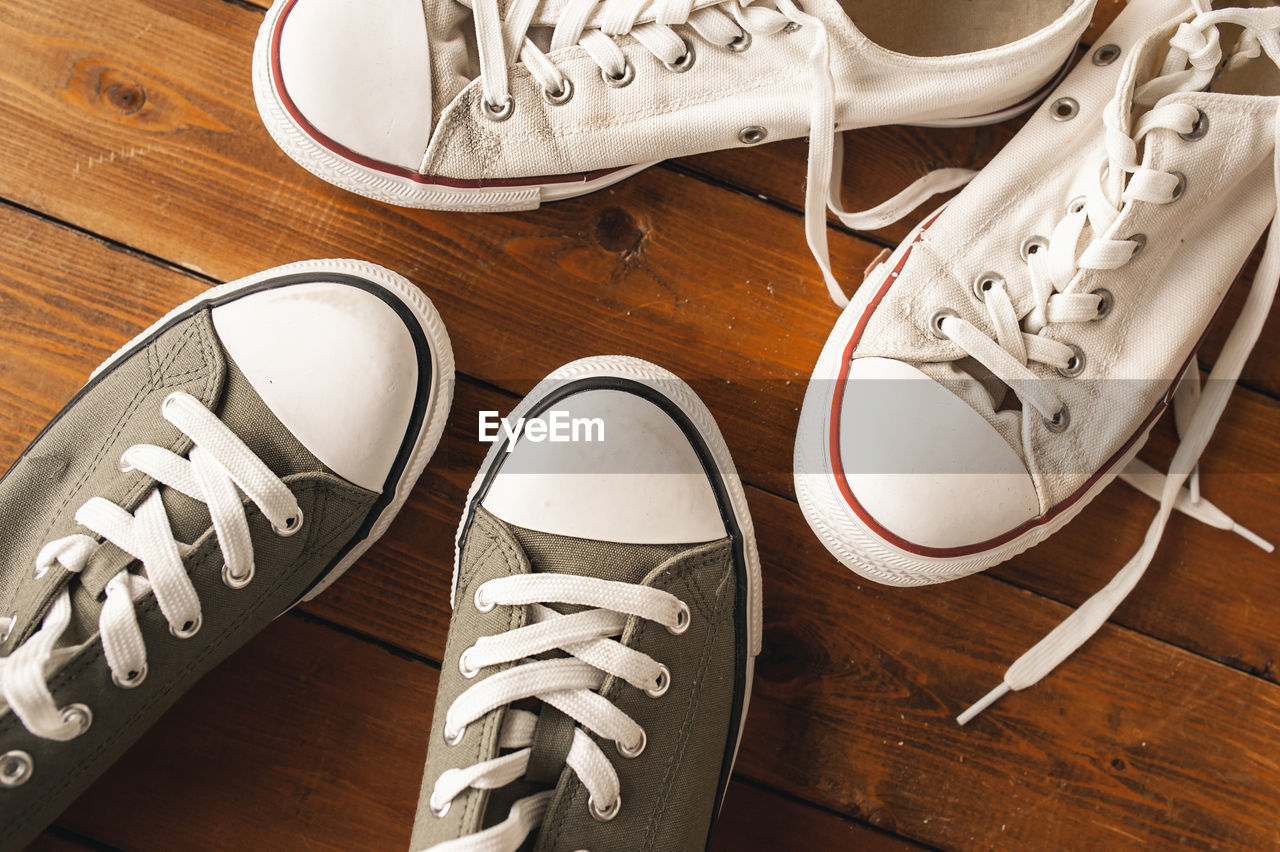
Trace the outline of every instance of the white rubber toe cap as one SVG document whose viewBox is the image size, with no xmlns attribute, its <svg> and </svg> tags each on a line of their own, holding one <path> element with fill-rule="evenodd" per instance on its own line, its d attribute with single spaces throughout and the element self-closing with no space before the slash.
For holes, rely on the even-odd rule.
<svg viewBox="0 0 1280 852">
<path fill-rule="evenodd" d="M 518 526 L 554 534 L 604 541 L 649 544 L 679 544 L 715 541 L 728 535 L 714 492 L 689 438 L 675 421 L 657 405 L 631 392 L 609 389 L 592 389 L 569 395 L 536 415 L 546 426 L 531 430 L 528 421 L 509 454 L 499 457 L 500 467 L 481 504 L 498 518 Z M 572 440 L 575 419 L 580 421 L 577 440 Z M 564 433 L 570 440 L 552 440 L 551 436 Z M 519 426 L 519 420 L 508 425 L 513 430 Z"/>
<path fill-rule="evenodd" d="M 287 285 L 263 290 L 212 309 L 212 319 L 222 344 L 270 410 L 309 451 L 340 476 L 365 489 L 382 491 L 408 429 L 419 381 L 416 349 L 405 322 L 387 302 L 358 286 L 320 281 Z"/>
<path fill-rule="evenodd" d="M 271 56 L 283 82 L 284 97 L 315 130 L 357 154 L 414 171 L 419 170 L 431 135 L 432 101 L 430 51 L 422 0 L 297 0 L 282 13 L 277 55 Z"/>
<path fill-rule="evenodd" d="M 868 358 L 855 360 L 851 366 L 840 416 L 840 464 L 855 499 L 879 527 L 906 543 L 932 548 L 959 548 L 1000 537 L 1038 515 L 1039 503 L 1033 481 L 1021 459 L 988 422 L 953 393 L 910 365 L 890 359 Z"/>
</svg>

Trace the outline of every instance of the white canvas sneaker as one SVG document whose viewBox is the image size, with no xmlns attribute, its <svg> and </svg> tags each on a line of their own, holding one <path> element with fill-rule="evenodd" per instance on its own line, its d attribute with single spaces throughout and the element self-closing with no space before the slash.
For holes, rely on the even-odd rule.
<svg viewBox="0 0 1280 852">
<path fill-rule="evenodd" d="M 795 451 L 796 487 L 806 518 L 830 551 L 859 575 L 895 586 L 953 580 L 998 564 L 1058 531 L 1118 475 L 1158 500 L 1160 508 L 1142 548 L 1112 581 L 1009 670 L 1000 686 L 960 718 L 963 723 L 1006 692 L 1032 686 L 1094 633 L 1143 575 L 1174 508 L 1270 547 L 1200 498 L 1193 471 L 1268 313 L 1280 274 L 1280 237 L 1273 226 L 1252 290 L 1201 396 L 1195 354 L 1206 328 L 1276 210 L 1280 88 L 1280 8 L 1211 8 L 1207 0 L 1134 0 L 1008 147 L 945 209 L 929 217 L 865 282 L 824 348 L 807 393 Z M 1167 478 L 1134 459 L 1154 422 L 1172 402 L 1181 440 Z"/>
<path fill-rule="evenodd" d="M 254 87 L 259 110 L 274 140 L 302 166 L 339 187 L 392 204 L 433 209 L 491 211 L 528 209 L 607 186 L 664 159 L 816 133 L 811 167 L 812 198 L 821 212 L 835 147 L 831 130 L 897 123 L 960 125 L 999 121 L 1033 104 L 1068 60 L 1089 20 L 1096 0 L 968 0 L 804 0 L 803 10 L 792 0 L 509 0 L 383 0 L 375 12 L 362 0 L 277 0 L 264 20 L 254 53 Z"/>
</svg>

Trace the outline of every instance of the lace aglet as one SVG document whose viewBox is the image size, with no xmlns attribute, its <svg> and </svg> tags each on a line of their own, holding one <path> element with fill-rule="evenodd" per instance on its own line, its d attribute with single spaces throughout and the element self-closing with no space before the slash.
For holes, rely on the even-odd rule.
<svg viewBox="0 0 1280 852">
<path fill-rule="evenodd" d="M 1007 683 L 1002 682 L 981 699 L 957 716 L 956 720 L 958 724 L 962 726 L 966 724 L 1009 692 L 1010 688 Z"/>
<path fill-rule="evenodd" d="M 1265 552 L 1270 553 L 1274 552 L 1275 548 L 1273 544 L 1250 530 L 1237 523 L 1233 523 L 1232 531 L 1239 535 Z"/>
</svg>

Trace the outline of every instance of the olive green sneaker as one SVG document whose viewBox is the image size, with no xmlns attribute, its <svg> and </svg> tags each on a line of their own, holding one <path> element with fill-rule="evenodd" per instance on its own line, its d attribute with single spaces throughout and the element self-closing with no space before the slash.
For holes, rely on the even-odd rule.
<svg viewBox="0 0 1280 852">
<path fill-rule="evenodd" d="M 0 480 L 0 849 L 17 849 L 42 829 L 200 677 L 282 612 L 333 583 L 387 528 L 437 445 L 451 401 L 454 371 L 448 337 L 431 303 L 408 281 L 372 264 L 337 260 L 296 263 L 217 288 L 175 310 L 105 362 Z"/>
<path fill-rule="evenodd" d="M 474 483 L 458 534 L 451 625 L 440 678 L 423 785 L 412 842 L 414 850 L 643 850 L 685 852 L 706 846 L 730 776 L 747 708 L 761 630 L 760 570 L 751 520 L 737 473 L 710 413 L 687 385 L 653 364 L 629 358 L 605 357 L 574 362 L 545 379 L 505 420 L 481 411 L 481 436 L 495 442 Z"/>
</svg>

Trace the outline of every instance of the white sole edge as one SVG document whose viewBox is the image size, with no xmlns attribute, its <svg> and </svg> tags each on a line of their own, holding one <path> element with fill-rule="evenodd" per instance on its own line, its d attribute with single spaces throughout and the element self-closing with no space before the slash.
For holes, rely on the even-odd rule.
<svg viewBox="0 0 1280 852">
<path fill-rule="evenodd" d="M 430 402 L 410 456 L 398 479 L 392 500 L 383 509 L 365 537 L 355 544 L 343 559 L 325 574 L 299 602 L 310 601 L 335 581 L 381 537 L 404 504 L 442 437 L 452 402 L 454 387 L 454 360 L 448 334 L 435 307 L 423 292 L 406 278 L 373 263 L 346 259 L 306 260 L 277 267 L 213 288 L 175 308 L 118 350 L 91 373 L 90 381 L 151 335 L 180 315 L 203 303 L 212 302 L 272 278 L 301 273 L 314 274 L 319 281 L 326 274 L 348 275 L 366 280 L 388 291 L 409 307 L 419 323 L 428 342 L 432 363 Z"/>
<path fill-rule="evenodd" d="M 1116 464 L 1066 509 L 1047 522 L 1031 528 L 1004 544 L 968 555 L 953 557 L 930 557 L 904 550 L 869 529 L 847 504 L 836 483 L 828 449 L 831 410 L 834 392 L 846 344 L 870 297 L 883 284 L 883 279 L 865 281 L 858 293 L 865 297 L 855 299 L 840 317 L 823 348 L 805 394 L 796 438 L 793 475 L 797 499 L 807 523 L 826 548 L 839 562 L 861 577 L 881 584 L 903 587 L 927 585 L 955 580 L 991 568 L 1040 543 L 1066 525 L 1115 479 L 1146 442 L 1150 427 Z M 919 232 L 916 228 L 881 267 L 890 271 L 903 248 L 911 244 Z"/>
<path fill-rule="evenodd" d="M 353 193 L 392 205 L 413 208 L 465 212 L 508 212 L 536 209 L 543 202 L 561 200 L 587 194 L 617 183 L 656 163 L 644 163 L 626 167 L 588 181 L 568 181 L 513 187 L 453 187 L 425 184 L 400 176 L 379 171 L 350 160 L 326 148 L 297 126 L 285 109 L 275 89 L 270 70 L 270 50 L 271 34 L 286 3 L 276 1 L 268 11 L 256 39 L 253 58 L 253 88 L 255 100 L 263 123 L 276 144 L 293 160 L 320 179 Z"/>
</svg>

